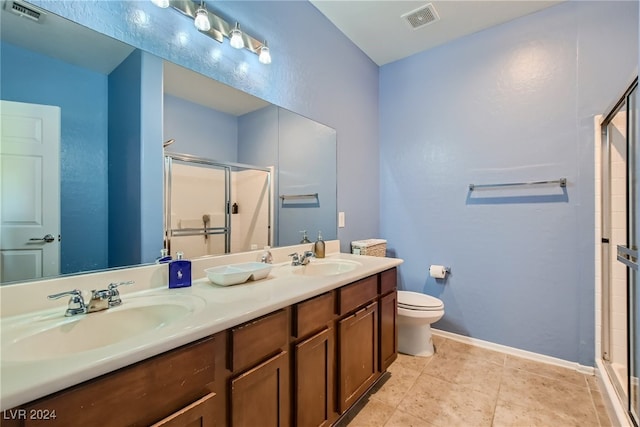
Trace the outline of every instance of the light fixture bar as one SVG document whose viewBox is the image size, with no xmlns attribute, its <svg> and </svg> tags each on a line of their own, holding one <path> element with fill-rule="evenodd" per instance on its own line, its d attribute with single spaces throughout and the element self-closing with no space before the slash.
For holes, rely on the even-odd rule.
<svg viewBox="0 0 640 427">
<path fill-rule="evenodd" d="M 208 10 L 208 14 L 211 27 L 208 31 L 199 31 L 206 35 L 221 43 L 223 42 L 225 37 L 229 38 L 231 32 L 234 28 L 235 22 L 231 25 L 210 10 Z M 169 0 L 170 7 L 178 11 L 182 14 L 195 20 L 197 10 L 200 6 L 200 1 L 184 0 Z M 244 43 L 244 48 L 259 56 L 263 43 L 248 34 L 242 29 L 242 36 Z"/>
</svg>

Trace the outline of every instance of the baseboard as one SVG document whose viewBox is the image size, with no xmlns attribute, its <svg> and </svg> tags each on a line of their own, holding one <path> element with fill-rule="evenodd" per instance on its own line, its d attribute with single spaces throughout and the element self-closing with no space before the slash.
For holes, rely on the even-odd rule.
<svg viewBox="0 0 640 427">
<path fill-rule="evenodd" d="M 468 337 L 453 333 L 432 328 L 432 333 L 436 335 L 471 345 L 523 358 L 530 360 L 553 365 L 575 370 L 581 373 L 589 375 L 595 375 L 595 368 L 582 365 L 576 362 L 572 362 L 562 359 L 544 355 L 503 345 L 498 344 L 474 338 Z"/>
</svg>

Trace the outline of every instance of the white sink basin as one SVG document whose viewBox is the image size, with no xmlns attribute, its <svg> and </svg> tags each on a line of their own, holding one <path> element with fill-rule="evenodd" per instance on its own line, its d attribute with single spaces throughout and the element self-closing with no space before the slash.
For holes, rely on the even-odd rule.
<svg viewBox="0 0 640 427">
<path fill-rule="evenodd" d="M 355 261 L 345 260 L 324 260 L 312 259 L 309 264 L 302 266 L 292 267 L 293 274 L 309 276 L 331 276 L 349 272 L 362 265 L 361 263 Z"/>
<path fill-rule="evenodd" d="M 109 346 L 168 326 L 187 317 L 200 310 L 206 305 L 202 298 L 187 295 L 131 297 L 128 301 L 124 296 L 121 306 L 98 312 L 64 318 L 64 310 L 48 315 L 22 319 L 14 324 L 3 325 L 1 337 L 2 345 L 1 354 L 4 361 L 23 362 L 56 358 Z"/>
</svg>

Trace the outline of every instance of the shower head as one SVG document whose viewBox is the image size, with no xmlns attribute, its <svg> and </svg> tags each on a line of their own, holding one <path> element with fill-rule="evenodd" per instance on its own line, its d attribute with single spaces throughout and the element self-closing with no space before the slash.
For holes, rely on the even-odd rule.
<svg viewBox="0 0 640 427">
<path fill-rule="evenodd" d="M 175 140 L 174 139 L 170 139 L 166 141 L 163 144 L 163 148 L 165 148 L 175 142 Z"/>
</svg>

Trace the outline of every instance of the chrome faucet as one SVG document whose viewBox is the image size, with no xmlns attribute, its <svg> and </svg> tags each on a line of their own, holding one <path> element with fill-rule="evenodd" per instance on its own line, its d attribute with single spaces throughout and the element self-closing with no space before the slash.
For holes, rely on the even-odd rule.
<svg viewBox="0 0 640 427">
<path fill-rule="evenodd" d="M 292 257 L 292 261 L 291 265 L 294 266 L 306 265 L 309 264 L 310 260 L 314 255 L 315 254 L 311 251 L 305 251 L 305 252 L 301 254 L 295 253 L 288 255 Z"/>
<path fill-rule="evenodd" d="M 67 317 L 100 311 L 123 304 L 117 287 L 124 285 L 129 285 L 134 283 L 132 280 L 126 282 L 112 283 L 108 285 L 107 289 L 91 291 L 91 298 L 88 304 L 85 301 L 81 291 L 77 289 L 47 296 L 50 299 L 58 299 L 67 295 L 71 296 L 65 315 Z"/>
</svg>

